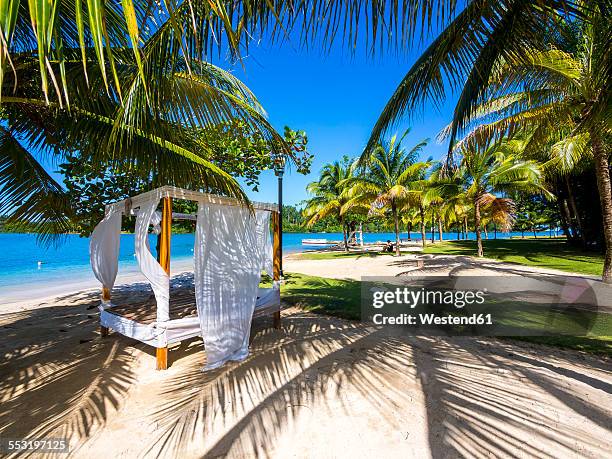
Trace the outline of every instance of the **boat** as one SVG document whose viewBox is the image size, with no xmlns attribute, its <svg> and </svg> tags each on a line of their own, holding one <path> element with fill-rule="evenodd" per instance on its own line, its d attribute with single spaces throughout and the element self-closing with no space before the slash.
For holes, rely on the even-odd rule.
<svg viewBox="0 0 612 459">
<path fill-rule="evenodd" d="M 338 244 L 342 241 L 336 241 L 325 239 L 316 239 L 312 238 L 310 239 L 302 239 L 302 245 L 329 245 Z"/>
</svg>

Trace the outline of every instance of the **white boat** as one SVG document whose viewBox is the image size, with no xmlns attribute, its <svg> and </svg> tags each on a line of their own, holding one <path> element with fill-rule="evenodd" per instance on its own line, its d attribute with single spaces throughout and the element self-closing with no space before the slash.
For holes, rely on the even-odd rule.
<svg viewBox="0 0 612 459">
<path fill-rule="evenodd" d="M 326 239 L 316 239 L 312 238 L 314 239 L 302 239 L 302 245 L 330 245 L 339 243 L 339 241 L 335 241 Z"/>
</svg>

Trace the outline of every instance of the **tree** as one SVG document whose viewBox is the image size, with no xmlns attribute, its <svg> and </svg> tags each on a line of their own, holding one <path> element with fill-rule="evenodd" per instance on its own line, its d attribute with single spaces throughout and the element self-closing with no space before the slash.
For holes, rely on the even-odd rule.
<svg viewBox="0 0 612 459">
<path fill-rule="evenodd" d="M 206 152 L 210 152 L 206 159 L 220 166 L 234 177 L 244 178 L 247 186 L 257 192 L 259 187 L 259 177 L 262 171 L 275 169 L 279 161 L 286 161 L 285 154 L 289 151 L 290 163 L 296 167 L 296 172 L 304 175 L 309 174 L 313 156 L 308 149 L 308 138 L 306 132 L 302 130 L 295 131 L 288 126 L 284 126 L 283 145 L 275 145 L 276 139 L 270 140 L 265 138 L 260 131 L 253 129 L 248 123 L 236 118 L 229 121 L 202 130 L 196 141 L 195 149 L 201 149 Z M 273 153 L 281 151 L 281 155 Z"/>
<path fill-rule="evenodd" d="M 449 227 L 453 222 L 460 228 L 464 228 L 467 234 L 467 219 L 472 207 L 470 201 L 467 191 L 468 184 L 464 168 L 455 168 L 450 171 L 443 167 L 439 164 L 434 170 L 427 181 L 424 185 L 424 198 L 426 202 L 436 202 L 439 208 L 438 213 L 440 223 L 443 219 Z M 439 228 L 440 240 L 442 240 L 442 228 Z"/>
<path fill-rule="evenodd" d="M 345 217 L 345 206 L 349 199 L 346 192 L 346 181 L 353 178 L 355 173 L 355 165 L 346 155 L 341 162 L 337 161 L 333 163 L 324 165 L 318 180 L 308 184 L 307 191 L 314 196 L 306 201 L 306 206 L 303 212 L 306 219 L 307 217 L 307 227 L 311 227 L 319 221 L 325 218 L 332 217 L 339 222 L 342 228 L 344 250 L 348 252 L 347 227 L 347 221 Z"/>
<path fill-rule="evenodd" d="M 466 138 L 464 143 L 483 144 L 508 133 L 530 132 L 530 139 L 524 146 L 524 156 L 543 151 L 547 153 L 548 168 L 562 174 L 568 174 L 587 159 L 592 157 L 601 206 L 605 244 L 605 255 L 602 280 L 612 284 L 612 191 L 609 169 L 609 144 L 611 136 L 610 113 L 612 93 L 610 74 L 611 53 L 609 44 L 612 33 L 607 9 L 602 2 L 592 2 L 584 11 L 584 20 L 571 22 L 563 21 L 540 33 L 541 39 L 549 48 L 532 47 L 528 60 L 507 59 L 496 63 L 496 70 L 488 82 L 487 93 L 490 100 L 477 108 L 467 122 L 476 126 Z"/>
<path fill-rule="evenodd" d="M 536 193 L 548 193 L 543 183 L 541 166 L 534 161 L 523 160 L 511 154 L 507 153 L 505 140 L 487 148 L 463 152 L 463 159 L 461 164 L 468 182 L 467 193 L 471 199 L 474 207 L 474 219 L 477 244 L 477 257 L 484 256 L 481 235 L 482 209 L 487 208 L 491 214 L 491 218 L 500 222 L 505 226 L 510 227 L 513 210 L 513 203 L 510 198 L 498 196 L 494 193 L 502 193 L 506 194 L 519 192 Z"/>
<path fill-rule="evenodd" d="M 345 181 L 350 199 L 345 205 L 346 209 L 360 205 L 367 205 L 372 209 L 389 208 L 392 217 L 396 239 L 396 255 L 400 256 L 399 219 L 399 213 L 402 207 L 406 202 L 410 193 L 416 191 L 410 187 L 417 181 L 421 180 L 426 169 L 430 166 L 430 162 L 418 162 L 419 155 L 428 142 L 428 138 L 418 143 L 408 151 L 404 149 L 402 142 L 411 130 L 407 130 L 398 141 L 396 134 L 388 142 L 384 142 L 375 147 L 367 161 L 367 168 L 364 173 Z"/>
<path fill-rule="evenodd" d="M 545 196 L 539 195 L 533 195 L 517 194 L 513 199 L 515 206 L 515 218 L 513 224 L 513 229 L 517 229 L 522 232 L 524 238 L 524 231 L 529 230 L 537 237 L 536 231 L 543 229 L 557 228 L 559 225 L 559 217 L 557 209 L 554 202 L 549 201 Z"/>
<path fill-rule="evenodd" d="M 283 205 L 283 209 L 282 213 L 283 219 L 283 232 L 299 232 L 303 229 L 304 221 L 303 215 L 301 210 L 295 206 L 289 205 Z"/>
<path fill-rule="evenodd" d="M 83 160 L 78 152 L 66 157 L 66 162 L 60 165 L 60 172 L 64 177 L 64 184 L 69 205 L 73 212 L 70 223 L 76 227 L 82 236 L 88 237 L 97 223 L 103 218 L 105 205 L 149 190 L 155 187 L 149 173 L 141 174 L 122 166 L 108 167 Z M 259 176 L 263 170 L 274 168 L 276 157 L 269 153 L 275 149 L 256 132 L 251 131 L 246 123 L 239 120 L 234 120 L 205 130 L 195 140 L 202 143 L 208 142 L 210 156 L 205 158 L 213 164 L 217 164 L 233 177 L 241 177 L 246 178 L 247 185 L 256 191 L 259 183 Z M 303 131 L 294 131 L 286 127 L 286 141 L 298 165 L 298 172 L 307 173 L 312 157 L 307 148 L 307 138 Z M 198 209 L 188 207 L 187 201 L 178 200 L 173 204 L 177 212 L 192 212 Z M 193 229 L 192 224 L 175 222 L 172 227 L 176 231 L 189 231 Z M 133 229 L 131 225 L 124 229 Z"/>
<path fill-rule="evenodd" d="M 138 66 L 129 52 L 116 50 L 117 73 L 124 94 L 106 91 L 102 74 L 93 66 L 85 80 L 79 61 L 66 62 L 63 67 L 72 82 L 65 90 L 65 99 L 44 99 L 39 92 L 40 73 L 32 69 L 37 59 L 27 52 L 14 57 L 15 72 L 4 75 L 0 133 L 0 213 L 7 214 L 11 223 L 35 226 L 40 233 L 47 234 L 67 231 L 74 213 L 62 189 L 36 160 L 37 151 L 61 163 L 70 155 L 76 155 L 96 169 L 128 170 L 139 177 L 145 177 L 153 185 L 169 184 L 220 193 L 246 200 L 244 192 L 232 176 L 208 159 L 214 156 L 206 144 L 194 149 L 199 131 L 209 126 L 239 119 L 274 145 L 286 151 L 284 141 L 266 121 L 261 107 L 250 90 L 232 75 L 212 65 L 201 63 L 188 75 L 184 66 L 159 69 L 157 80 L 145 89 L 138 75 Z"/>
</svg>

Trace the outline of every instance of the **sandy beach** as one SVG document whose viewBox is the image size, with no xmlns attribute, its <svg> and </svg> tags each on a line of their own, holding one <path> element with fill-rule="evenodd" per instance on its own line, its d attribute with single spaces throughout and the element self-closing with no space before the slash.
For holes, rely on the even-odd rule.
<svg viewBox="0 0 612 459">
<path fill-rule="evenodd" d="M 396 336 L 386 331 L 355 322 L 306 313 L 294 307 L 284 309 L 281 330 L 271 328 L 270 319 L 258 319 L 254 325 L 251 353 L 247 360 L 204 373 L 205 353 L 200 339 L 191 340 L 170 349 L 170 369 L 154 372 L 154 349 L 115 333 L 102 340 L 98 333 L 98 289 L 88 288 L 38 300 L 14 302 L 0 315 L 2 361 L 0 365 L 0 436 L 7 438 L 67 437 L 72 457 L 399 457 L 612 457 L 608 443 L 612 432 L 612 365 L 608 358 L 544 346 L 489 338 L 435 338 Z M 396 275 L 415 270 L 415 256 L 322 260 L 300 260 L 298 255 L 286 258 L 284 270 L 327 277 L 357 279 L 367 274 Z M 551 275 L 559 273 L 487 261 L 475 262 L 469 257 L 429 256 L 421 269 L 428 272 L 473 270 Z M 117 287 L 118 295 L 131 295 L 142 286 Z"/>
</svg>

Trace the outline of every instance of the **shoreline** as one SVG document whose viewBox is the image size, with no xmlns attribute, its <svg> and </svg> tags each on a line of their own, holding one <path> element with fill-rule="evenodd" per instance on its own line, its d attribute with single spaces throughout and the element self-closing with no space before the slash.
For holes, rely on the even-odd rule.
<svg viewBox="0 0 612 459">
<path fill-rule="evenodd" d="M 27 310 L 42 307 L 52 302 L 61 296 L 66 296 L 81 293 L 88 293 L 92 291 L 101 291 L 101 285 L 91 272 L 91 277 L 71 281 L 63 283 L 54 281 L 50 282 L 42 283 L 39 288 L 34 291 L 28 288 L 31 284 L 23 285 L 23 290 L 19 291 L 17 286 L 6 290 L 11 293 L 0 295 L 1 313 L 8 313 Z M 143 274 L 136 269 L 118 273 L 115 285 L 118 287 L 128 284 L 143 283 L 147 282 Z M 193 272 L 193 261 L 189 259 L 175 260 L 173 266 L 172 277 L 188 272 Z"/>
<path fill-rule="evenodd" d="M 72 271 L 69 268 L 59 276 L 43 279 L 39 282 L 30 281 L 3 286 L 0 292 L 0 305 L 3 313 L 31 309 L 33 304 L 43 306 L 63 296 L 78 293 L 90 293 L 101 288 L 99 282 L 95 279 L 89 265 L 76 265 Z M 302 255 L 317 253 L 336 252 L 338 248 L 326 246 L 324 247 L 303 247 L 299 250 L 286 250 L 283 258 L 286 271 L 302 272 L 301 268 L 311 264 L 310 260 L 302 259 Z M 484 258 L 480 261 L 486 264 L 511 266 L 518 272 L 536 272 L 563 276 L 582 277 L 595 281 L 599 280 L 597 276 L 582 273 L 562 271 L 557 269 L 506 262 L 489 258 Z M 115 283 L 117 287 L 129 284 L 146 283 L 146 279 L 138 269 L 137 264 L 131 264 L 127 266 L 119 265 L 119 272 Z M 172 263 L 172 277 L 188 272 L 193 272 L 193 257 L 177 257 Z M 364 252 L 370 251 L 379 244 L 370 242 L 365 242 Z M 440 254 L 436 257 L 441 260 L 455 258 L 445 254 Z M 419 244 L 405 244 L 407 248 L 413 247 L 420 248 Z M 336 277 L 333 272 L 329 272 L 328 277 Z M 427 253 L 426 258 L 433 257 Z"/>
</svg>

